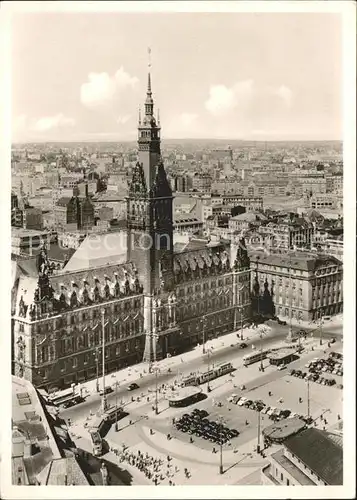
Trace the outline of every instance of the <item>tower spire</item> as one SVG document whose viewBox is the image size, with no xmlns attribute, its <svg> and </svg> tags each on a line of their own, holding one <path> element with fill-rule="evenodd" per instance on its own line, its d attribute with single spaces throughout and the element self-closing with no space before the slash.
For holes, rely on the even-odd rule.
<svg viewBox="0 0 357 500">
<path fill-rule="evenodd" d="M 145 103 L 145 115 L 149 117 L 153 117 L 153 109 L 154 105 L 152 97 L 151 82 L 151 49 L 152 48 L 148 47 L 148 80 L 147 91 L 147 95 Z"/>
</svg>

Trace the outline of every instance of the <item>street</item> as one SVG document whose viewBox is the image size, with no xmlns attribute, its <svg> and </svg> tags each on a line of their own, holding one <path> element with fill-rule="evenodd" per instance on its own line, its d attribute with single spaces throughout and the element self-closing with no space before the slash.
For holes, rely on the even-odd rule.
<svg viewBox="0 0 357 500">
<path fill-rule="evenodd" d="M 181 375 L 187 375 L 192 372 L 202 369 L 202 365 L 231 361 L 235 358 L 236 362 L 234 365 L 237 369 L 244 355 L 251 352 L 251 346 L 255 345 L 259 347 L 267 348 L 275 345 L 285 339 L 287 335 L 287 327 L 277 325 L 273 323 L 272 330 L 261 340 L 258 333 L 255 337 L 243 341 L 249 346 L 244 349 L 240 349 L 238 343 L 241 341 L 237 338 L 236 343 L 211 352 L 208 360 L 208 355 L 202 355 L 194 359 L 185 361 L 182 366 L 179 364 L 173 368 L 171 373 L 163 372 L 157 374 L 157 381 L 159 385 L 165 384 L 177 378 L 178 369 Z M 137 398 L 142 393 L 147 393 L 150 388 L 152 392 L 155 388 L 155 374 L 144 374 L 142 378 L 137 377 L 139 388 L 133 391 L 127 391 L 128 383 L 121 383 L 117 389 L 117 395 L 114 391 L 106 396 L 107 402 L 111 405 L 115 405 L 116 397 L 119 401 L 130 402 L 132 397 Z M 99 408 L 101 397 L 96 393 L 89 395 L 84 402 L 70 408 L 61 411 L 61 416 L 66 419 L 70 418 L 73 421 L 85 418 L 91 412 L 96 412 Z M 322 330 L 322 338 L 328 339 L 334 336 L 330 331 Z M 111 374 L 106 375 L 107 385 L 111 385 Z M 172 359 L 178 360 L 181 356 Z M 199 349 L 203 349 L 201 345 Z"/>
</svg>

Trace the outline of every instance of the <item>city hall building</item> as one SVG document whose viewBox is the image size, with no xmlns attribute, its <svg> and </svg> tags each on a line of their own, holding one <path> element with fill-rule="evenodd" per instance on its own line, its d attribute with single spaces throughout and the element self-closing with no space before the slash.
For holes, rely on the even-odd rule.
<svg viewBox="0 0 357 500">
<path fill-rule="evenodd" d="M 234 246 L 227 242 L 208 243 L 201 240 L 193 240 L 183 248 L 174 246 L 173 197 L 161 156 L 160 143 L 160 122 L 155 119 L 150 77 L 149 73 L 144 118 L 139 117 L 138 132 L 139 159 L 133 171 L 126 202 L 127 222 L 125 251 L 118 253 L 117 262 L 91 259 L 89 251 L 86 266 L 74 266 L 76 253 L 61 272 L 51 275 L 46 248 L 41 251 L 37 259 L 37 276 L 21 273 L 14 278 L 12 329 L 14 374 L 29 380 L 36 386 L 52 390 L 95 377 L 99 359 L 101 364 L 104 331 L 106 371 L 110 372 L 143 361 L 148 363 L 186 350 L 209 339 L 234 330 L 241 320 L 250 317 L 250 263 L 243 240 Z"/>
</svg>

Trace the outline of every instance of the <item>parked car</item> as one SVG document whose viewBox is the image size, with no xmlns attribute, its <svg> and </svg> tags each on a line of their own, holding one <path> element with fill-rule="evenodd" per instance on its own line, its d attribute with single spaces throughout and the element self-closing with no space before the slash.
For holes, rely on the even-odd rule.
<svg viewBox="0 0 357 500">
<path fill-rule="evenodd" d="M 237 404 L 239 405 L 237 406 L 243 406 L 248 399 L 244 397 L 241 397 Z"/>
<path fill-rule="evenodd" d="M 271 416 L 272 415 L 273 415 L 276 409 L 275 407 L 271 407 L 267 412 L 267 415 Z"/>
<path fill-rule="evenodd" d="M 277 369 L 278 370 L 280 371 L 286 369 L 286 365 L 279 365 Z"/>
<path fill-rule="evenodd" d="M 239 344 L 239 348 L 242 349 L 244 349 L 248 347 L 249 346 L 245 343 L 243 342 Z"/>
</svg>

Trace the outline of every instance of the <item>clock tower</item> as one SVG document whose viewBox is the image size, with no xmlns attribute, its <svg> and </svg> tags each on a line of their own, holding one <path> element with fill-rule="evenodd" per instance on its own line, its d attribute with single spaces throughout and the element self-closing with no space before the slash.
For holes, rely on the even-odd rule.
<svg viewBox="0 0 357 500">
<path fill-rule="evenodd" d="M 138 128 L 138 160 L 133 170 L 127 200 L 127 260 L 133 262 L 136 266 L 144 288 L 144 328 L 147 334 L 152 334 L 152 301 L 158 296 L 173 289 L 174 284 L 173 273 L 173 200 L 172 191 L 167 178 L 161 155 L 160 140 L 160 121 L 154 117 L 154 104 L 151 87 L 151 76 L 149 71 L 144 116 L 139 115 Z"/>
</svg>

